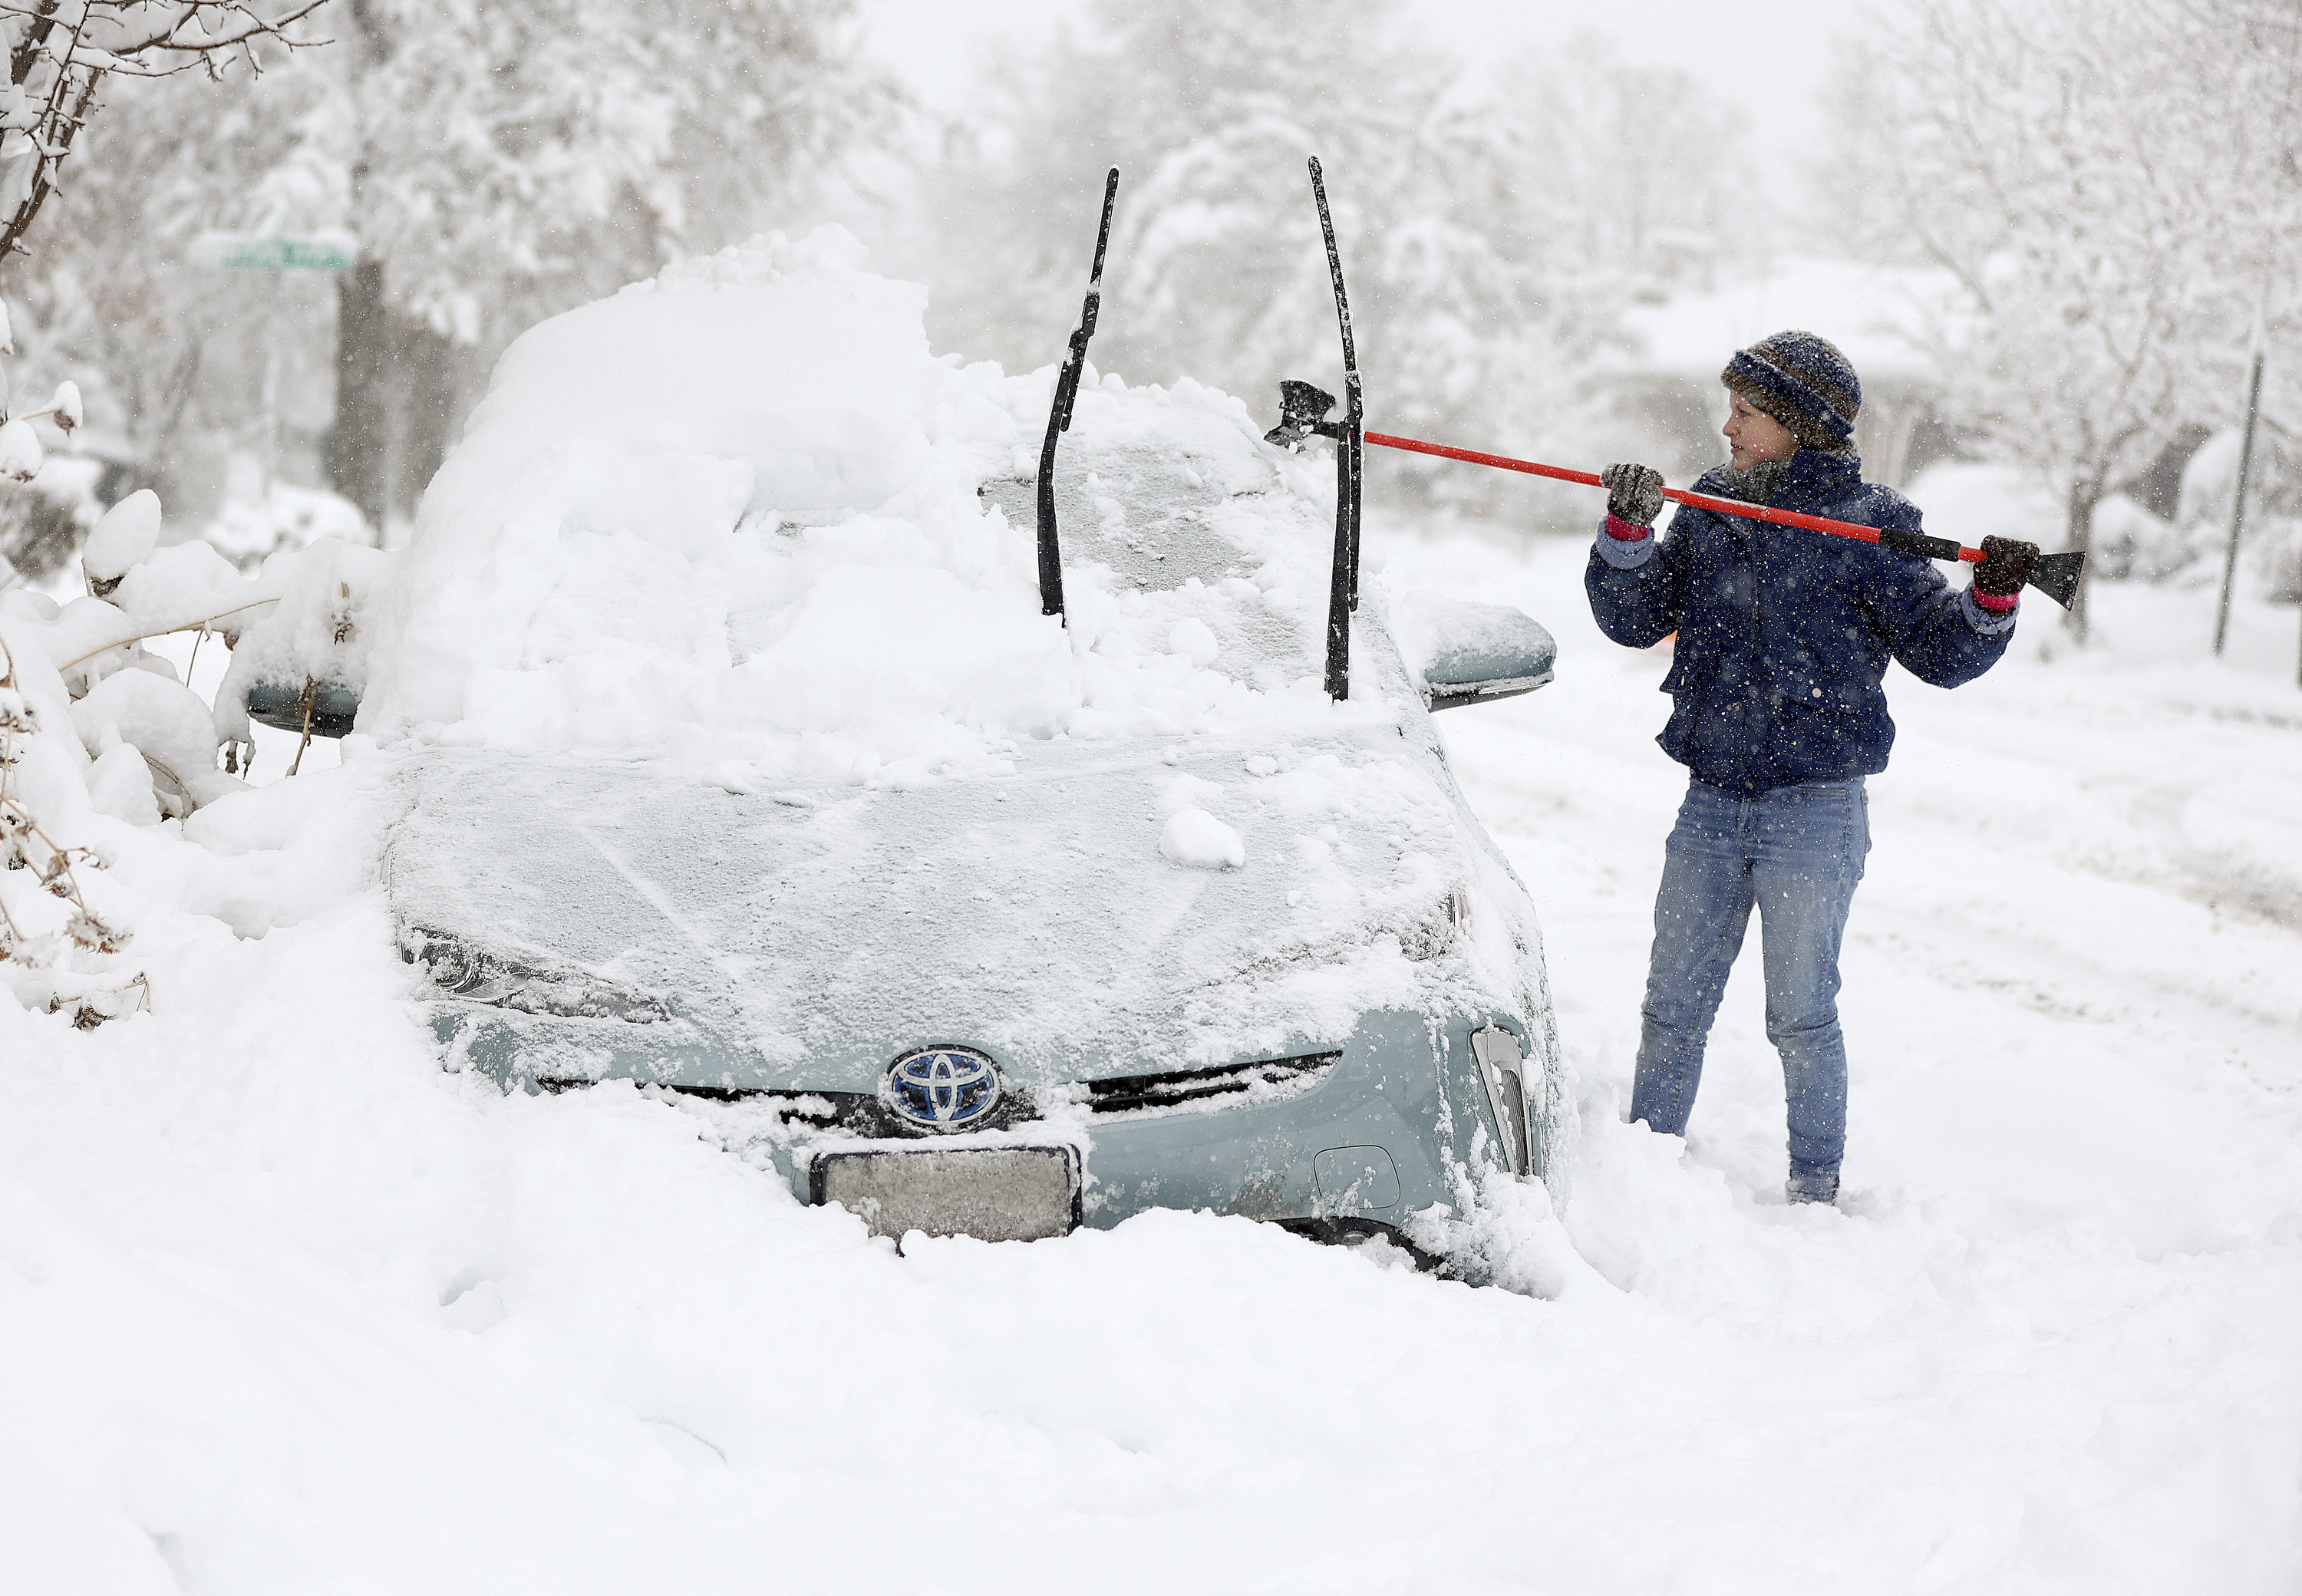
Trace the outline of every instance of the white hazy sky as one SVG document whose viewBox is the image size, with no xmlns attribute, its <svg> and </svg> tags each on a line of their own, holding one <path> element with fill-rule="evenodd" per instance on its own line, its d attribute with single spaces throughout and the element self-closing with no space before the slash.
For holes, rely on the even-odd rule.
<svg viewBox="0 0 2302 1596">
<path fill-rule="evenodd" d="M 1802 155 L 1819 143 L 1823 128 L 1819 91 L 1828 84 L 1836 40 L 1859 33 L 1866 8 L 1840 0 L 1404 0 L 1428 41 L 1454 47 L 1472 60 L 1506 55 L 1589 31 L 1612 39 L 1626 61 L 1694 73 L 1741 105 L 1751 121 L 1753 177 L 1786 199 L 1800 183 Z M 982 64 L 1009 52 L 1025 51 L 1087 15 L 1087 0 L 861 0 L 872 48 L 884 56 L 930 105 L 961 109 Z"/>
</svg>

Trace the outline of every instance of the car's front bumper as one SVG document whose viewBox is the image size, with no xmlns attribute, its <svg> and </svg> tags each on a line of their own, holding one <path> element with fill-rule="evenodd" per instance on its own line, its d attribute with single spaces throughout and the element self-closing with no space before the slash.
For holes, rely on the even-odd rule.
<svg viewBox="0 0 2302 1596">
<path fill-rule="evenodd" d="M 1478 1081 L 1469 1036 L 1483 1021 L 1433 1019 L 1420 1013 L 1383 1012 L 1365 1015 L 1334 1062 L 1308 1087 L 1264 1098 L 1242 1093 L 1164 1108 L 1054 1117 L 1045 1125 L 1048 1141 L 1082 1148 L 1084 1223 L 1105 1229 L 1150 1208 L 1203 1209 L 1271 1221 L 1356 1218 L 1398 1225 L 1420 1210 L 1460 1197 L 1455 1172 L 1503 1162 L 1502 1142 Z M 814 1196 L 811 1163 L 821 1155 L 864 1147 L 917 1147 L 921 1138 L 864 1140 L 836 1134 L 813 1139 L 802 1136 L 775 1149 L 778 1165 L 803 1201 Z M 1032 1122 L 1010 1124 L 1000 1139 L 1029 1142 Z"/>
<path fill-rule="evenodd" d="M 1482 1167 L 1509 1168 L 1514 1138 L 1500 1133 L 1495 1100 L 1483 1082 L 1472 1034 L 1498 1024 L 1531 1041 L 1523 1017 L 1382 1011 L 1364 1013 L 1348 1039 L 1310 1071 L 1236 1092 L 1156 1106 L 1130 1106 L 1138 1097 L 1099 1091 L 1107 1082 L 1053 1088 L 1043 1119 L 1010 1119 L 989 1136 L 885 1135 L 844 1113 L 814 1124 L 796 1112 L 760 1145 L 801 1201 L 822 1200 L 817 1162 L 825 1156 L 975 1145 L 1069 1147 L 1080 1173 L 1080 1222 L 1105 1229 L 1153 1207 L 1207 1211 L 1281 1222 L 1348 1220 L 1398 1225 L 1434 1205 L 1461 1202 L 1463 1175 Z M 601 1054 L 588 1080 L 533 1078 L 524 1069 L 516 1029 L 458 1004 L 463 1014 L 438 1013 L 435 1022 L 453 1063 L 488 1072 L 511 1089 L 559 1089 L 617 1078 L 737 1103 L 785 1100 L 798 1108 L 854 1094 L 728 1090 L 683 1085 L 670 1059 L 642 1054 Z M 1540 1122 L 1521 1130 L 1539 1178 L 1548 1159 Z"/>
</svg>

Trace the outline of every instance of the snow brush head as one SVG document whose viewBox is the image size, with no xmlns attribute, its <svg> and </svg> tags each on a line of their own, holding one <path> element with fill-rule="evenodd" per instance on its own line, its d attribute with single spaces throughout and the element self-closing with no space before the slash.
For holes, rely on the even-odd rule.
<svg viewBox="0 0 2302 1596">
<path fill-rule="evenodd" d="M 2080 551 L 2040 555 L 2034 561 L 2025 578 L 2025 584 L 2038 590 L 2066 609 L 2071 608 L 2075 599 L 2086 556 Z"/>
<path fill-rule="evenodd" d="M 1292 448 L 1311 435 L 1339 436 L 1340 424 L 1325 420 L 1336 403 L 1333 396 L 1308 382 L 1290 379 L 1280 383 L 1282 416 L 1280 424 L 1264 435 L 1266 442 Z"/>
</svg>

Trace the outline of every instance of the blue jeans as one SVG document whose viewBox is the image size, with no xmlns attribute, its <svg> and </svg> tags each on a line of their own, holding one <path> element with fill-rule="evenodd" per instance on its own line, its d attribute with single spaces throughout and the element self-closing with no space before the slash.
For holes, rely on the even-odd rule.
<svg viewBox="0 0 2302 1596">
<path fill-rule="evenodd" d="M 1772 789 L 1747 800 L 1694 779 L 1667 844 L 1630 1116 L 1659 1131 L 1683 1136 L 1699 1083 L 1705 1042 L 1754 904 L 1762 920 L 1767 1032 L 1784 1062 L 1791 1168 L 1795 1175 L 1836 1175 L 1844 1150 L 1847 1065 L 1836 1001 L 1840 987 L 1838 957 L 1848 911 L 1869 846 L 1864 782 L 1858 777 Z"/>
</svg>

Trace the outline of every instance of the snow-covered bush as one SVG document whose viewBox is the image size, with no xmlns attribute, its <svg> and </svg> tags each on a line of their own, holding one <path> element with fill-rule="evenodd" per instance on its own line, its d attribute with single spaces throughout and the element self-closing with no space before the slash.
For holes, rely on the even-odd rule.
<svg viewBox="0 0 2302 1596">
<path fill-rule="evenodd" d="M 62 567 L 102 513 L 103 506 L 92 491 L 102 469 L 100 462 L 89 458 L 49 456 L 33 479 L 13 490 L 0 489 L 0 584 L 13 578 L 37 582 Z"/>
<path fill-rule="evenodd" d="M 273 558 L 250 580 L 203 542 L 158 548 L 162 506 L 147 491 L 117 504 L 90 532 L 82 559 L 91 592 L 64 604 L 22 587 L 0 593 L 0 982 L 24 1005 L 69 1012 L 85 1027 L 130 1011 L 149 1000 L 147 979 L 124 954 L 132 931 L 107 875 L 106 827 L 167 824 L 246 787 L 217 758 L 248 738 L 246 693 L 259 682 L 365 684 L 365 646 L 360 610 L 391 557 L 332 541 Z M 145 642 L 185 630 L 243 646 L 212 710 Z"/>
<path fill-rule="evenodd" d="M 2096 579 L 2158 582 L 2196 579 L 2205 558 L 2220 546 L 2210 530 L 2194 523 L 2168 522 L 2122 493 L 2106 496 L 2093 512 L 2090 561 Z"/>
<path fill-rule="evenodd" d="M 0 480 L 17 484 L 30 484 L 42 475 L 46 455 L 34 422 L 46 420 L 68 438 L 81 425 L 84 405 L 77 384 L 68 380 L 59 383 L 46 405 L 23 411 L 9 411 L 4 402 L 6 389 L 5 378 L 0 378 Z M 13 332 L 4 305 L 0 305 L 0 357 L 13 354 Z"/>
<path fill-rule="evenodd" d="M 273 554 L 302 549 L 327 538 L 357 545 L 374 545 L 381 529 L 372 528 L 357 506 L 340 495 L 323 489 L 307 488 L 276 480 L 265 482 L 256 458 L 243 455 L 235 459 L 227 476 L 224 499 L 214 517 L 202 526 L 197 535 L 243 570 L 252 572 Z"/>
<path fill-rule="evenodd" d="M 143 993 L 141 977 L 119 968 L 115 958 L 130 938 L 106 901 L 101 855 L 87 844 L 88 760 L 77 736 L 63 680 L 40 645 L 39 626 L 13 607 L 0 615 L 0 980 L 19 1002 L 56 1010 L 71 1007 L 79 1023 L 91 1025 L 134 1006 Z"/>
<path fill-rule="evenodd" d="M 108 884 L 99 833 L 117 819 L 157 822 L 164 807 L 181 813 L 238 785 L 214 769 L 216 744 L 206 707 L 140 644 L 144 638 L 249 609 L 248 595 L 218 587 L 194 553 L 167 561 L 193 581 L 185 592 L 153 566 L 160 506 L 149 493 L 130 496 L 88 531 L 91 596 L 65 606 L 16 584 L 17 571 L 0 572 L 0 982 L 20 1003 L 70 1012 L 88 1026 L 140 1005 L 149 983 L 121 957 L 131 937 Z M 9 86 L 0 92 L 0 259 L 14 254 L 55 186 L 58 168 L 98 106 L 97 91 L 107 77 L 163 77 L 202 66 L 211 74 L 263 38 L 295 44 L 281 31 L 323 0 L 286 0 L 267 14 L 248 0 L 180 0 L 163 7 L 136 0 L 68 0 L 13 8 L 0 22 L 0 43 L 11 63 Z M 21 485 L 39 478 L 46 452 L 35 423 L 45 420 L 69 437 L 83 422 L 80 390 L 67 379 L 43 407 L 15 410 L 0 379 L 0 477 Z M 8 315 L 0 306 L 0 357 L 15 353 Z M 53 549 L 35 563 L 54 567 Z"/>
</svg>

